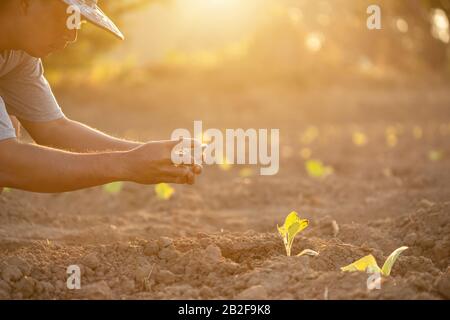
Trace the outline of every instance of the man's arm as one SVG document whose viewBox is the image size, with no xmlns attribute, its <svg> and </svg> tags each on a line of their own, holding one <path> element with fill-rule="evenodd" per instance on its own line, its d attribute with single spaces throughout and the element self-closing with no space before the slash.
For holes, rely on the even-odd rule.
<svg viewBox="0 0 450 320">
<path fill-rule="evenodd" d="M 22 124 L 36 142 L 41 145 L 60 149 L 83 153 L 89 152 L 108 151 L 125 151 L 130 150 L 142 145 L 141 143 L 115 138 L 78 122 L 69 119 L 64 117 L 60 119 L 46 122 L 33 122 L 20 120 Z"/>
<path fill-rule="evenodd" d="M 123 178 L 125 174 L 121 159 L 124 156 L 119 152 L 113 153 L 81 154 L 71 153 L 49 148 L 28 144 L 24 144 L 17 142 L 14 138 L 0 142 L 0 185 L 35 192 L 65 192 L 107 183 Z"/>
<path fill-rule="evenodd" d="M 195 173 L 201 173 L 201 167 L 174 166 L 170 159 L 171 151 L 180 141 L 165 141 L 148 143 L 130 151 L 123 151 L 84 154 L 68 152 L 30 144 L 23 144 L 14 139 L 0 141 L 0 186 L 8 187 L 36 192 L 49 193 L 66 192 L 104 184 L 115 181 L 131 181 L 144 184 L 154 184 L 162 182 L 183 184 L 188 183 L 192 184 L 195 180 Z"/>
</svg>

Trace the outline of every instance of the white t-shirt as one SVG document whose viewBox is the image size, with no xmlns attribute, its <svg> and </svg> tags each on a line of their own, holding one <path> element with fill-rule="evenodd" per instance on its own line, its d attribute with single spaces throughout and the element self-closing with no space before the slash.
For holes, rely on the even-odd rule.
<svg viewBox="0 0 450 320">
<path fill-rule="evenodd" d="M 13 115 L 20 119 L 36 122 L 42 122 L 55 120 L 64 117 L 64 115 L 59 106 L 45 77 L 41 60 L 33 57 L 22 51 L 0 51 L 0 140 L 14 138 L 16 133 L 8 115 Z"/>
</svg>

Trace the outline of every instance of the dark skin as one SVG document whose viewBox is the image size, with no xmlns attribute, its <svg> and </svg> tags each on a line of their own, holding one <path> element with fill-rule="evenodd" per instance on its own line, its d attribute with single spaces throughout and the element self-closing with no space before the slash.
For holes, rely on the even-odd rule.
<svg viewBox="0 0 450 320">
<path fill-rule="evenodd" d="M 202 167 L 198 165 L 174 165 L 170 159 L 172 149 L 181 141 L 156 141 L 142 143 L 115 138 L 66 117 L 57 120 L 45 122 L 33 122 L 22 119 L 12 120 L 18 132 L 19 122 L 30 134 L 37 144 L 21 143 L 18 138 L 0 141 L 0 186 L 38 192 L 66 192 L 117 181 L 129 181 L 145 184 L 154 184 L 163 182 L 182 184 L 194 184 L 196 175 L 201 173 Z M 1 4 L 0 15 L 0 50 L 22 50 L 35 57 L 44 57 L 66 46 L 77 39 L 77 29 L 70 30 L 66 27 L 67 15 L 67 6 L 62 0 L 6 0 L 9 2 Z M 189 148 L 200 144 L 197 140 L 184 141 Z"/>
</svg>

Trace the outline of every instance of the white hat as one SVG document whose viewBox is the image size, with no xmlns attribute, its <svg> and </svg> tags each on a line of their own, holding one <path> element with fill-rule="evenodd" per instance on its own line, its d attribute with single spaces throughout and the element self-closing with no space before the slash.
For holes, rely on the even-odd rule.
<svg viewBox="0 0 450 320">
<path fill-rule="evenodd" d="M 78 7 L 82 16 L 92 23 L 110 32 L 122 40 L 124 40 L 124 36 L 122 33 L 109 17 L 97 6 L 98 0 L 63 0 L 66 4 L 76 6 Z"/>
</svg>

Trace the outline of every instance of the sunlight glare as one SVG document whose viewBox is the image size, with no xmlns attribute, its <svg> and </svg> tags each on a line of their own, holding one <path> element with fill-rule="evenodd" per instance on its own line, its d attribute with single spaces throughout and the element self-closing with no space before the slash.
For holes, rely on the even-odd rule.
<svg viewBox="0 0 450 320">
<path fill-rule="evenodd" d="M 449 21 L 447 16 L 445 12 L 441 9 L 434 9 L 432 13 L 432 33 L 434 37 L 440 40 L 445 43 L 450 43 Z"/>
</svg>

